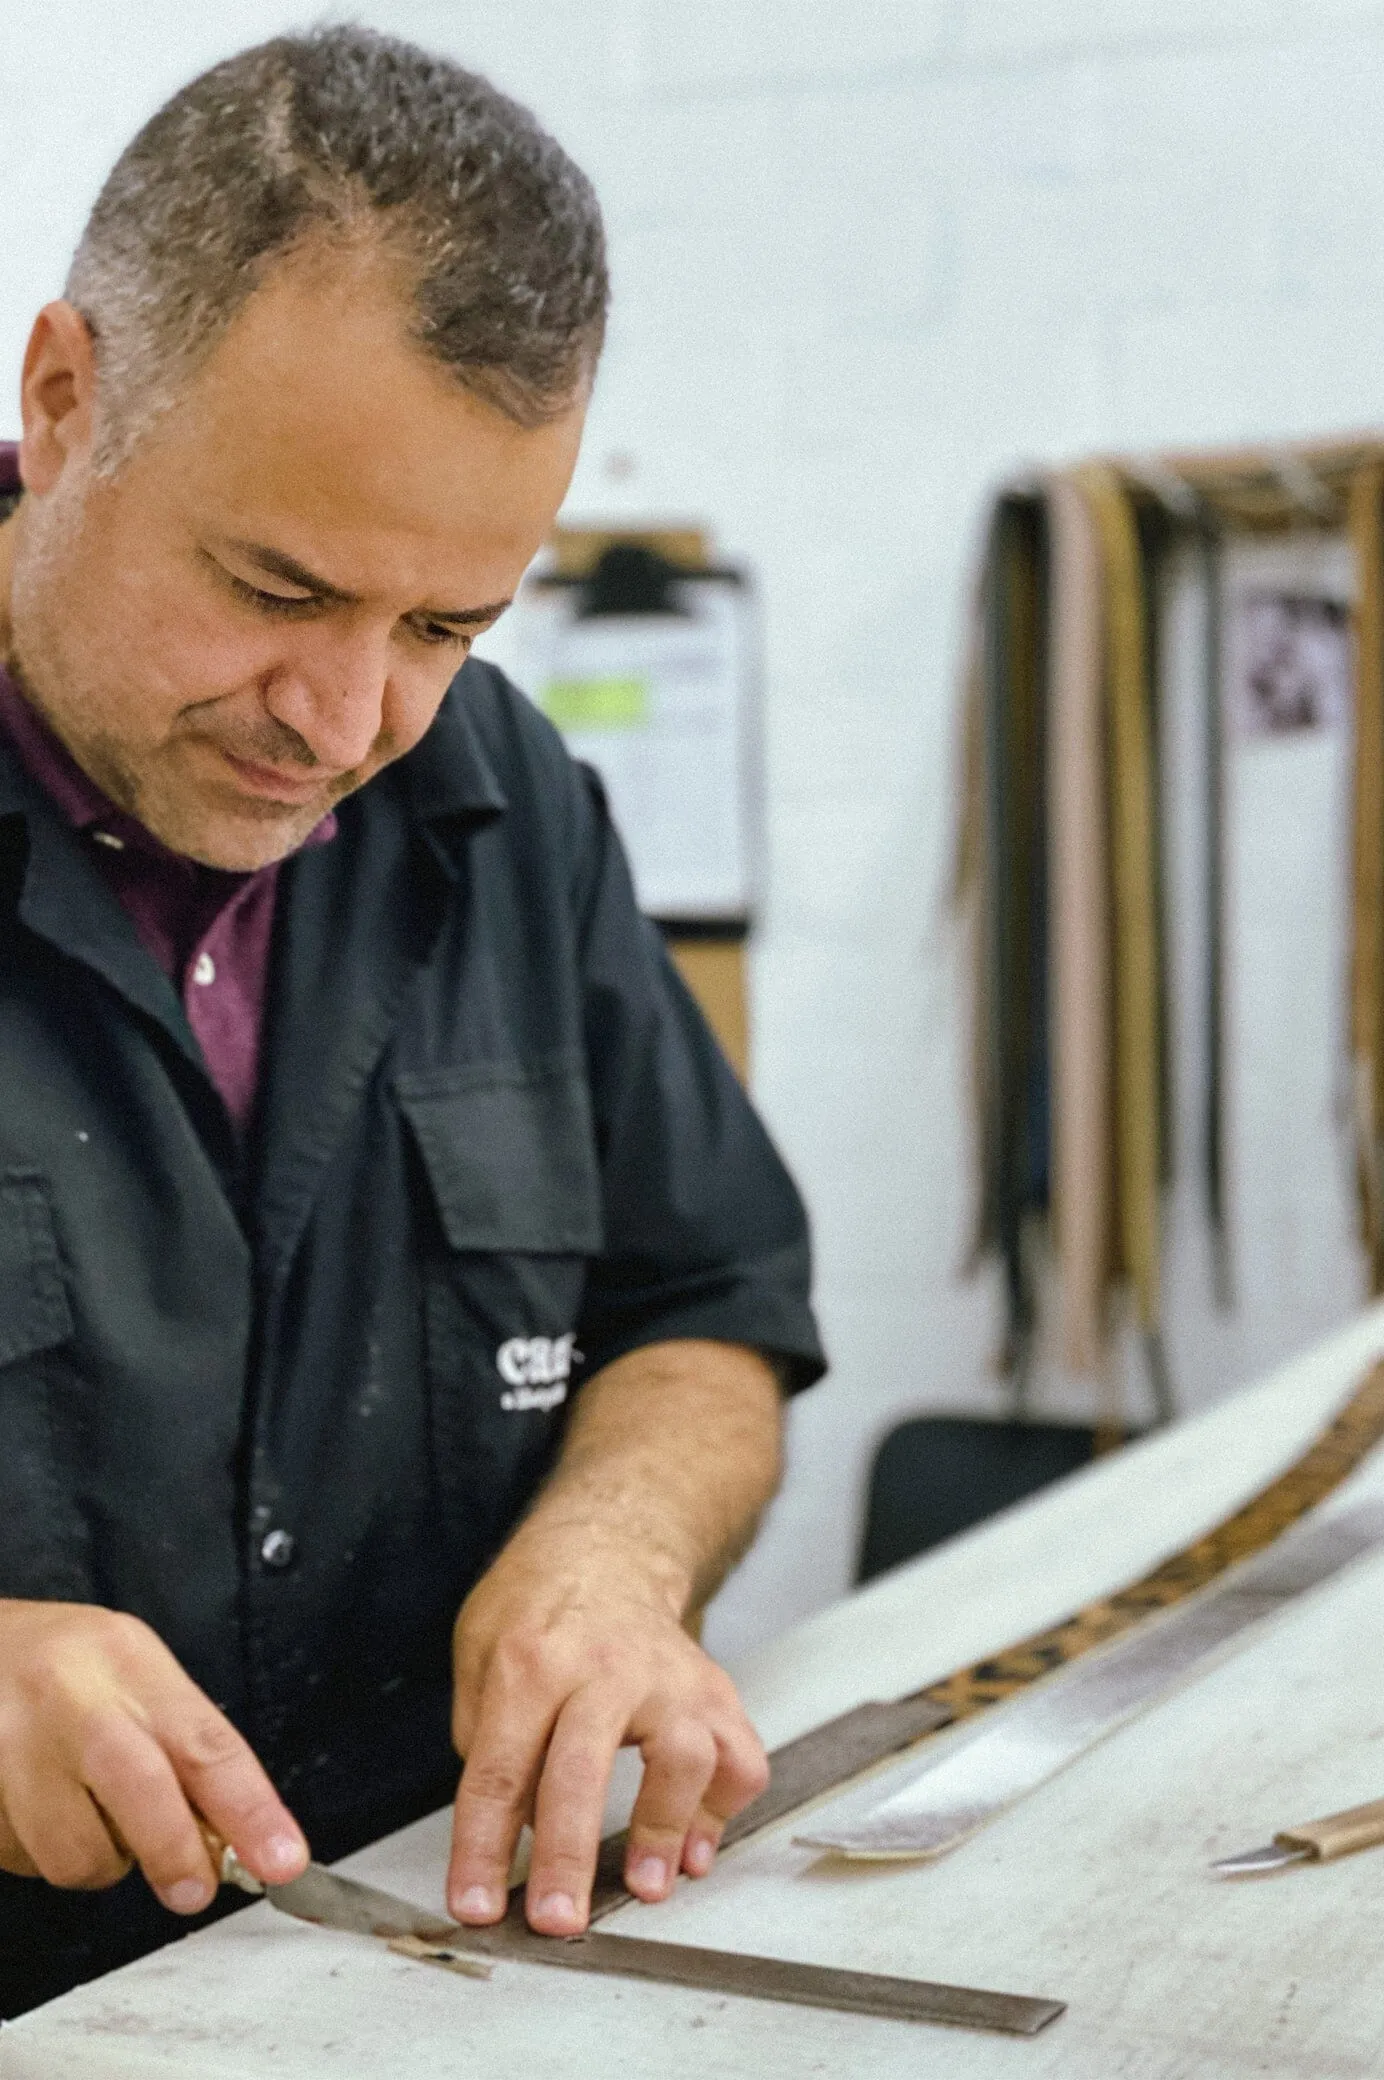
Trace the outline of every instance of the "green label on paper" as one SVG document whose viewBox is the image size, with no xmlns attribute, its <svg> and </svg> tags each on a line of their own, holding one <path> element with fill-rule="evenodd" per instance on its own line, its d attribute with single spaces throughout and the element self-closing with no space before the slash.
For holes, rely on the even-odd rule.
<svg viewBox="0 0 1384 2080">
<path fill-rule="evenodd" d="M 593 677 L 551 680 L 542 693 L 540 705 L 551 721 L 560 729 L 568 731 L 639 728 L 648 720 L 649 688 L 647 680 L 633 677 Z"/>
</svg>

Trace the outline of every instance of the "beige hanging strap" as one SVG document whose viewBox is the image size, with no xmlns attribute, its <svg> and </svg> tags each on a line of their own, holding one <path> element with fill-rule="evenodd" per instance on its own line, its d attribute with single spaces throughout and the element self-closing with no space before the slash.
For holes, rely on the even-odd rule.
<svg viewBox="0 0 1384 2080">
<path fill-rule="evenodd" d="M 1049 943 L 1052 1049 L 1052 1200 L 1063 1355 L 1068 1368 L 1084 1377 L 1101 1376 L 1108 1351 L 1107 1297 L 1114 1259 L 1110 878 L 1101 543 L 1087 493 L 1073 477 L 1057 476 L 1048 487 L 1051 597 L 1049 631 L 1050 719 L 1048 754 Z"/>
<path fill-rule="evenodd" d="M 1373 1291 L 1384 1289 L 1384 1216 L 1380 1188 L 1380 1129 L 1384 1119 L 1384 1052 L 1380 1040 L 1384 1013 L 1384 459 L 1363 462 L 1352 478 L 1348 501 L 1348 524 L 1356 558 L 1356 740 L 1354 818 L 1354 902 L 1351 993 L 1351 1044 L 1363 1241 L 1370 1261 Z"/>
<path fill-rule="evenodd" d="M 1158 929 L 1153 749 L 1142 560 L 1132 502 L 1116 469 L 1095 463 L 1076 472 L 1096 520 L 1104 565 L 1106 612 L 1106 692 L 1111 773 L 1116 1188 L 1117 1222 L 1122 1268 L 1131 1281 L 1139 1326 L 1146 1332 L 1157 1328 L 1160 1308 L 1160 1115 Z"/>
</svg>

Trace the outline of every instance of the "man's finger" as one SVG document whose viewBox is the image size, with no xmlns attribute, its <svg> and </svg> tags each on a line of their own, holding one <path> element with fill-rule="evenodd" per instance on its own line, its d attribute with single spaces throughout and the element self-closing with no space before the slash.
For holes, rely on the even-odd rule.
<svg viewBox="0 0 1384 2080">
<path fill-rule="evenodd" d="M 704 1877 L 711 1868 L 728 1821 L 758 1797 L 769 1784 L 770 1766 L 763 1746 L 747 1721 L 741 1721 L 728 1743 L 718 1751 L 718 1766 L 704 1792 L 702 1802 L 689 1824 L 682 1848 L 681 1867 L 691 1877 Z"/>
<path fill-rule="evenodd" d="M 165 1749 L 177 1781 L 195 1813 L 208 1821 L 254 1875 L 266 1883 L 280 1883 L 301 1873 L 308 1860 L 308 1846 L 291 1813 L 283 1803 L 248 1743 L 192 1682 L 177 1671 L 182 1687 L 161 1700 L 152 1717 L 151 1730 Z"/>
<path fill-rule="evenodd" d="M 631 1819 L 625 1869 L 627 1886 L 640 1898 L 651 1902 L 663 1899 L 670 1892 L 681 1863 L 688 1831 L 719 1768 L 716 1739 L 705 1722 L 686 1715 L 668 1718 L 641 1743 L 646 1767 Z"/>
<path fill-rule="evenodd" d="M 555 1724 L 538 1784 L 535 1803 L 534 1836 L 526 1894 L 526 1912 L 530 1927 L 543 1934 L 571 1936 L 586 1927 L 606 1796 L 615 1757 L 625 1735 L 626 1712 L 591 1688 L 570 1700 Z"/>
<path fill-rule="evenodd" d="M 710 1871 L 723 1836 L 726 1824 L 725 1819 L 715 1815 L 703 1804 L 694 1816 L 688 1828 L 683 1846 L 681 1868 L 687 1875 L 696 1878 L 704 1877 Z"/>
<path fill-rule="evenodd" d="M 534 1792 L 557 1706 L 519 1693 L 507 1682 L 491 1679 L 483 1699 L 455 1801 L 452 1847 L 447 1884 L 448 1909 L 458 1921 L 479 1925 L 499 1920 L 505 1911 L 509 1873 L 521 1829 L 533 1811 Z"/>
<path fill-rule="evenodd" d="M 119 1848 L 89 1795 L 64 1772 L 39 1763 L 8 1788 L 7 1803 L 10 1825 L 34 1872 L 53 1886 L 69 1890 L 100 1890 L 116 1884 L 130 1869 L 130 1858 Z"/>
<path fill-rule="evenodd" d="M 215 1897 L 218 1880 L 193 1812 L 169 1758 L 147 1730 L 123 1713 L 105 1712 L 87 1729 L 80 1755 L 81 1778 L 116 1840 L 139 1864 L 152 1888 L 168 1909 L 186 1915 L 203 1911 Z"/>
<path fill-rule="evenodd" d="M 40 1874 L 37 1866 L 25 1848 L 13 1826 L 3 1802 L 0 1800 L 0 1870 L 11 1875 L 37 1878 Z"/>
</svg>

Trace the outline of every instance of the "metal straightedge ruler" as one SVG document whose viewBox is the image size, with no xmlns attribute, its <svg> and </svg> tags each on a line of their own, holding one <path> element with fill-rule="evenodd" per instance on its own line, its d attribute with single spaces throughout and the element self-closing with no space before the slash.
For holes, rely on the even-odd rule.
<svg viewBox="0 0 1384 2080">
<path fill-rule="evenodd" d="M 499 1961 L 515 1961 L 646 1980 L 695 1990 L 905 2020 L 1032 2036 L 1064 2011 L 1061 2001 L 783 1961 L 765 1957 L 599 1933 L 561 1940 L 536 1934 L 511 1915 L 492 1929 L 468 1929 L 456 1948 Z"/>
</svg>

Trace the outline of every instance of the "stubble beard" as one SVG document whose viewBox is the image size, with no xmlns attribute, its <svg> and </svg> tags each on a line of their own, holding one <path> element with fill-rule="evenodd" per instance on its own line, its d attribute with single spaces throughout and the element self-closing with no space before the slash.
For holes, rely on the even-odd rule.
<svg viewBox="0 0 1384 2080">
<path fill-rule="evenodd" d="M 296 849 L 333 805 L 360 783 L 355 774 L 324 785 L 320 802 L 302 808 L 237 793 L 229 772 L 224 787 L 225 808 L 208 799 L 185 767 L 190 739 L 263 766 L 315 765 L 315 759 L 294 733 L 267 716 L 258 729 L 197 727 L 198 719 L 221 705 L 215 699 L 182 711 L 192 723 L 138 759 L 123 738 L 93 722 L 109 705 L 111 678 L 95 673 L 83 642 L 72 640 L 73 622 L 60 607 L 80 589 L 80 540 L 89 484 L 76 479 L 29 506 L 13 572 L 10 625 L 5 665 L 20 692 L 97 787 L 171 851 L 199 863 L 231 871 L 252 871 L 280 860 Z"/>
</svg>

